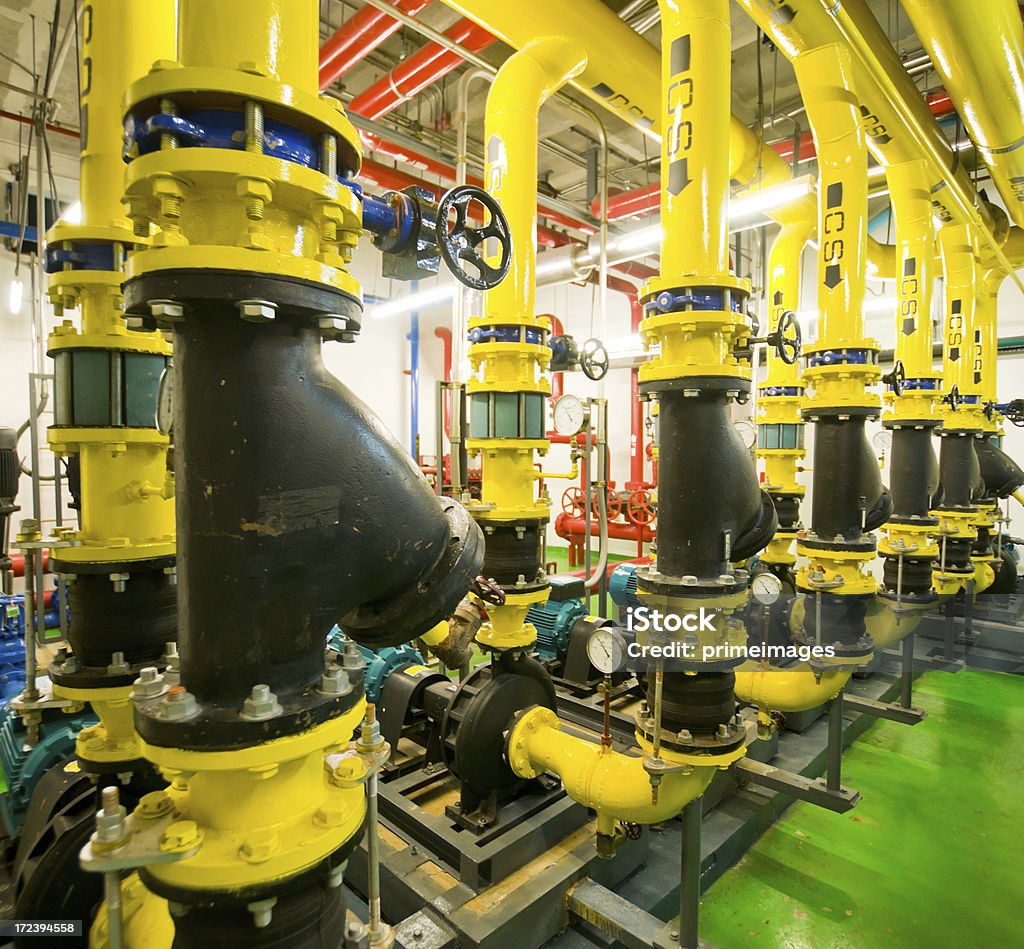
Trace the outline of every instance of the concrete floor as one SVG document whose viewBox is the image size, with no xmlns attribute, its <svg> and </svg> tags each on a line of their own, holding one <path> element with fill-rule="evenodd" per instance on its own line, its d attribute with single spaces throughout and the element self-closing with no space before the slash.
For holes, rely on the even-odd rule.
<svg viewBox="0 0 1024 949">
<path fill-rule="evenodd" d="M 956 673 L 930 672 L 915 683 L 915 703 L 928 711 L 928 719 L 915 727 L 879 721 L 844 756 L 844 783 L 860 789 L 862 802 L 842 817 L 798 802 L 742 860 L 707 891 L 702 904 L 701 936 L 719 949 L 818 949 L 966 949 L 1024 945 L 1024 925 L 1017 909 L 1024 878 L 1024 677 L 967 669 Z"/>
</svg>

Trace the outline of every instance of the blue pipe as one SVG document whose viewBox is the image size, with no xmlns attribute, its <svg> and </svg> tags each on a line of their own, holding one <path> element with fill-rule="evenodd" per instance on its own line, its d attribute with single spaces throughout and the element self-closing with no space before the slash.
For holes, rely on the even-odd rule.
<svg viewBox="0 0 1024 949">
<path fill-rule="evenodd" d="M 419 343 L 420 339 L 418 311 L 414 311 L 410 316 L 410 330 L 406 338 L 410 341 L 410 368 L 411 394 L 411 454 L 414 460 L 418 462 L 417 444 L 419 429 Z M 417 282 L 412 283 L 412 293 L 417 293 Z"/>
</svg>

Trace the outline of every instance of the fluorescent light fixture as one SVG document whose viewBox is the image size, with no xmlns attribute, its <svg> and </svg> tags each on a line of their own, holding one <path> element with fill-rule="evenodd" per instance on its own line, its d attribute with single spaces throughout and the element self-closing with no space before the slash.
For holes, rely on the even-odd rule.
<svg viewBox="0 0 1024 949">
<path fill-rule="evenodd" d="M 60 217 L 60 221 L 66 224 L 77 225 L 81 224 L 82 220 L 82 206 L 80 201 L 75 201 L 64 210 Z"/>
<path fill-rule="evenodd" d="M 437 285 L 425 290 L 394 298 L 383 303 L 374 305 L 371 312 L 374 318 L 384 318 L 405 313 L 409 313 L 430 308 L 449 301 L 453 298 L 455 291 L 455 283 L 446 283 Z"/>
<path fill-rule="evenodd" d="M 733 222 L 751 215 L 768 213 L 788 205 L 812 193 L 814 189 L 814 181 L 809 175 L 790 182 L 762 189 L 755 193 L 730 200 L 729 205 L 729 221 Z"/>
<path fill-rule="evenodd" d="M 22 308 L 24 292 L 24 285 L 21 279 L 16 277 L 11 280 L 9 291 L 9 304 L 10 312 L 15 315 L 20 314 Z"/>
</svg>

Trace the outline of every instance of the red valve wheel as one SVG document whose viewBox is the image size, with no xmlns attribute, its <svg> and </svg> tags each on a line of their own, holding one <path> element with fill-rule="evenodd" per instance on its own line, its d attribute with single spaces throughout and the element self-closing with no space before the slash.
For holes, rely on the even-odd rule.
<svg viewBox="0 0 1024 949">
<path fill-rule="evenodd" d="M 563 494 L 562 499 L 562 509 L 564 513 L 574 517 L 579 517 L 583 516 L 585 509 L 585 500 L 583 491 L 578 485 L 567 489 Z"/>
<path fill-rule="evenodd" d="M 626 504 L 627 518 L 634 524 L 640 526 L 647 526 L 654 521 L 656 514 L 653 497 L 649 491 L 642 489 L 631 492 Z"/>
<path fill-rule="evenodd" d="M 607 502 L 607 517 L 610 522 L 618 518 L 622 511 L 622 501 L 617 493 L 609 489 L 606 494 Z M 597 513 L 596 497 L 595 498 L 595 517 Z"/>
</svg>

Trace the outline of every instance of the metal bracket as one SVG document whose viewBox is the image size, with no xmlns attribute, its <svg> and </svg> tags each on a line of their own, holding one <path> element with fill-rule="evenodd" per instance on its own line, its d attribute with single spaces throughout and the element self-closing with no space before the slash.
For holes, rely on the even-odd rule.
<svg viewBox="0 0 1024 949">
<path fill-rule="evenodd" d="M 194 856 L 202 845 L 202 834 L 193 822 L 181 820 L 180 816 L 172 810 L 163 817 L 155 818 L 140 818 L 131 813 L 125 820 L 125 833 L 119 846 L 107 845 L 97 848 L 94 837 L 89 840 L 80 852 L 80 863 L 84 870 L 102 873 L 136 868 L 151 864 L 176 862 Z M 171 840 L 179 836 L 185 845 L 175 845 Z M 179 835 L 174 824 L 183 825 Z M 194 841 L 188 841 L 188 835 L 194 836 Z"/>
<path fill-rule="evenodd" d="M 872 699 L 847 693 L 844 699 L 845 705 L 848 710 L 908 725 L 917 725 L 926 718 L 926 713 L 923 709 L 916 707 L 905 708 L 897 703 L 885 703 Z"/>
<path fill-rule="evenodd" d="M 800 774 L 783 770 L 747 757 L 739 760 L 733 766 L 738 776 L 746 781 L 826 809 L 836 813 L 845 813 L 852 809 L 860 801 L 860 793 L 855 789 L 843 787 L 836 791 L 829 790 L 821 779 L 812 779 Z"/>
</svg>

